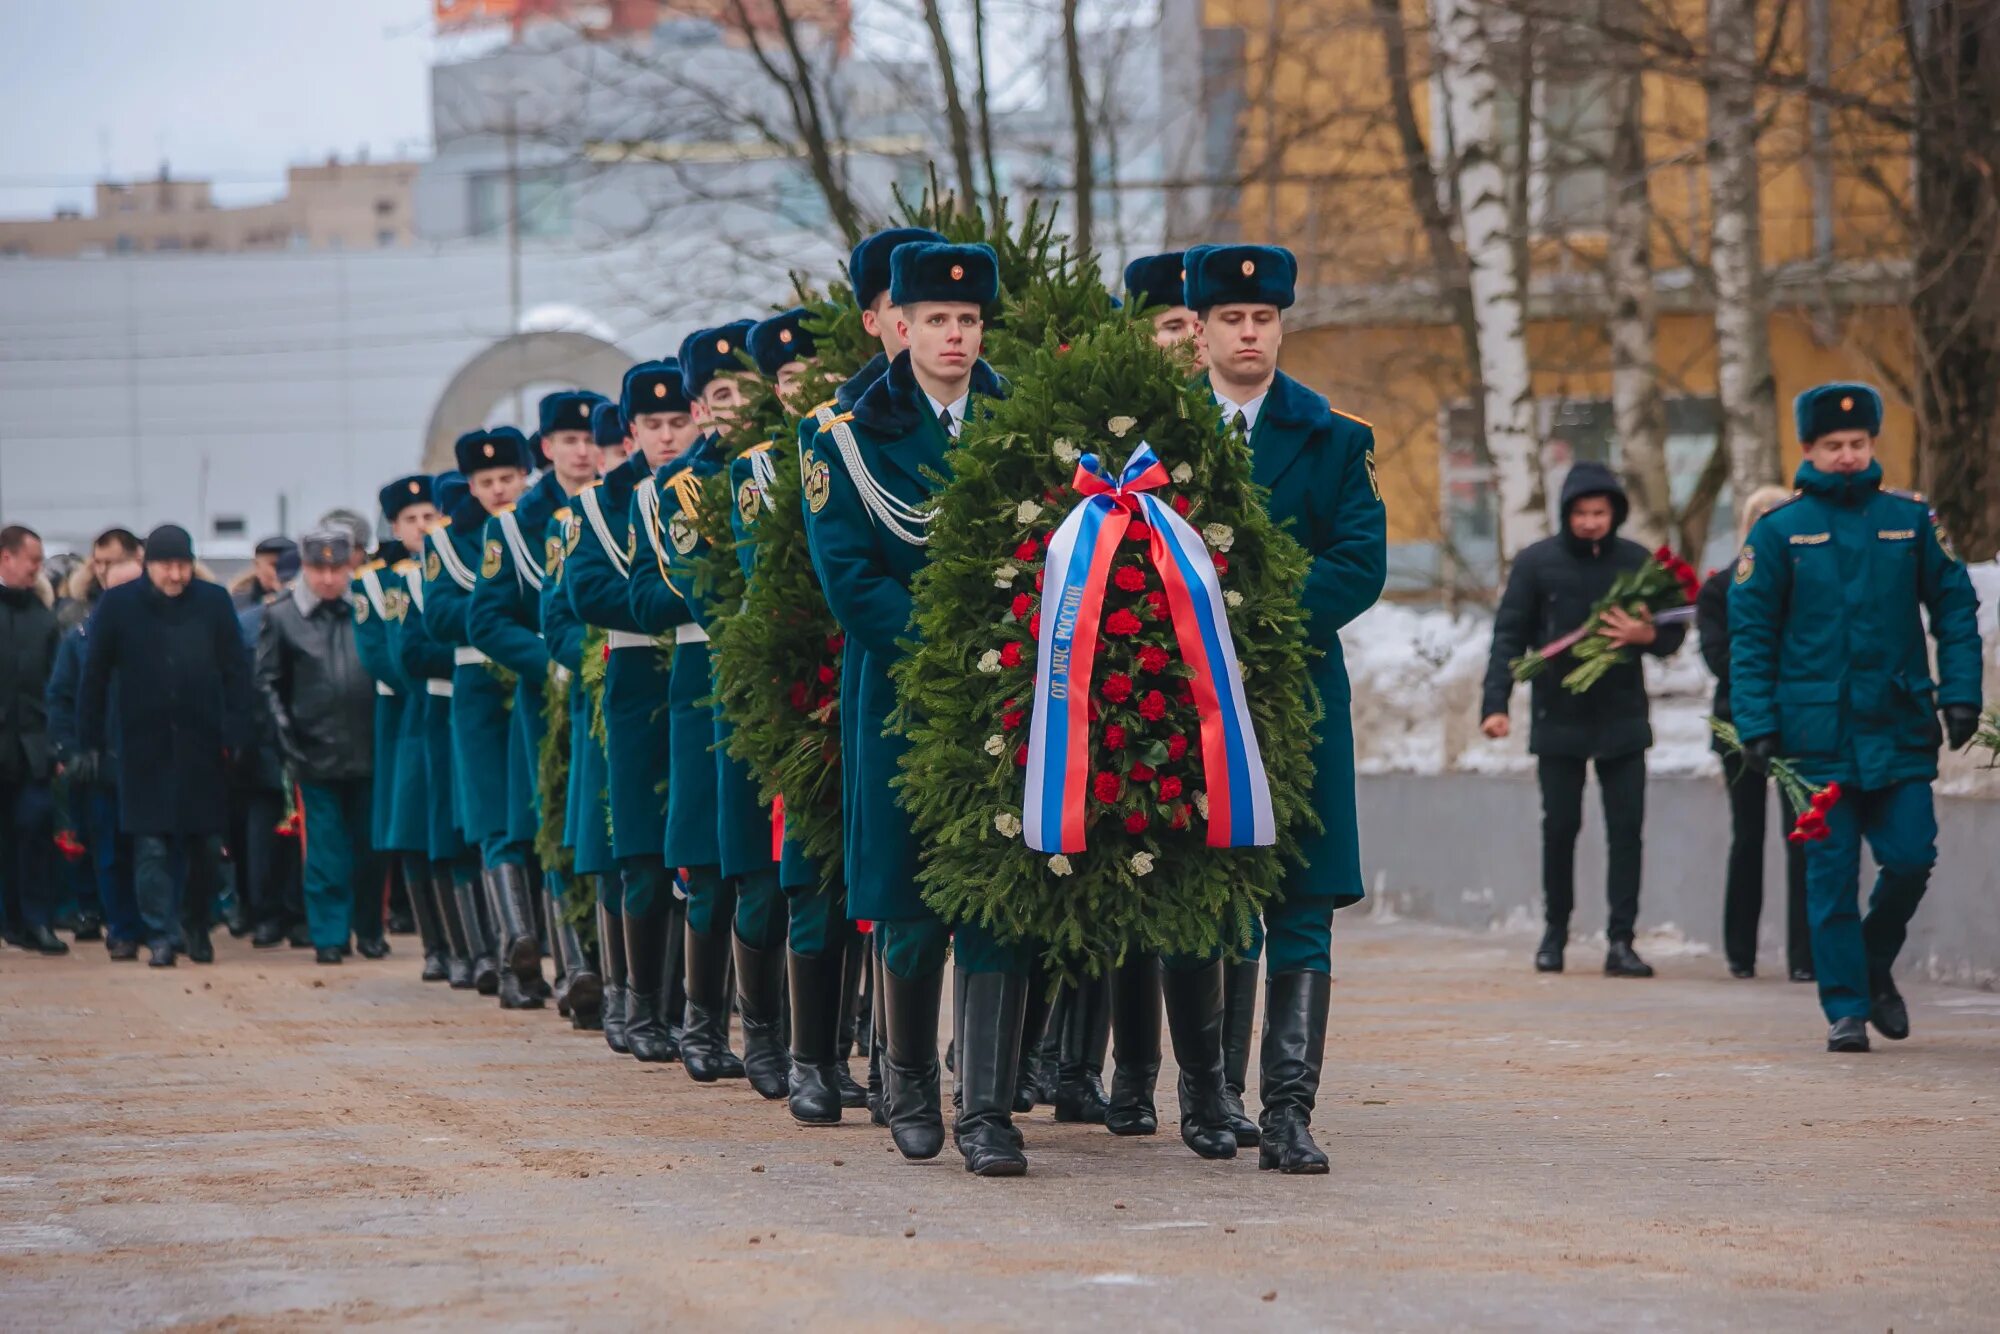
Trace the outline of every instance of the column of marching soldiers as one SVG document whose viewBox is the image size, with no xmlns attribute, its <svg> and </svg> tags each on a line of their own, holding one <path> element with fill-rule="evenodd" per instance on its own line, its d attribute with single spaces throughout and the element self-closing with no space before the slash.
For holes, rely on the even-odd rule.
<svg viewBox="0 0 2000 1334">
<path fill-rule="evenodd" d="M 1314 791 L 1334 846 L 1272 906 L 1245 957 L 1177 960 L 1137 954 L 1049 997 L 1028 950 L 966 923 L 953 930 L 923 904 L 891 785 L 892 743 L 845 724 L 890 688 L 881 644 L 907 631 L 909 581 L 924 547 L 885 529 L 882 503 L 916 517 L 935 478 L 874 471 L 912 435 L 946 446 L 981 396 L 1005 391 L 980 358 L 981 313 L 998 295 L 995 253 L 913 227 L 868 236 L 848 261 L 854 299 L 881 352 L 822 406 L 793 401 L 815 354 L 806 308 L 694 331 L 672 357 L 631 366 L 616 402 L 581 390 L 546 395 L 534 438 L 508 425 L 459 437 L 452 472 L 399 478 L 381 490 L 382 508 L 408 558 L 363 567 L 353 600 L 363 661 L 380 680 L 378 755 L 394 756 L 377 841 L 399 859 L 423 935 L 426 977 L 533 1010 L 552 998 L 578 1028 L 601 1028 L 610 1050 L 646 1062 L 679 1062 L 694 1082 L 742 1079 L 805 1125 L 831 1124 L 864 1107 L 909 1159 L 935 1157 L 945 1144 L 941 1066 L 954 1070 L 952 1137 L 973 1173 L 1015 1176 L 1027 1166 L 1013 1114 L 1051 1100 L 1058 1120 L 1104 1124 L 1115 1135 L 1154 1134 L 1164 1018 L 1176 1052 L 1181 1138 L 1205 1159 L 1259 1145 L 1261 1167 L 1299 1174 L 1328 1170 L 1309 1130 L 1326 1038 L 1332 908 L 1360 896 L 1350 763 Z M 769 448 L 798 448 L 812 567 L 848 642 L 837 693 L 844 727 L 845 866 L 828 878 L 773 836 L 772 813 L 721 741 L 703 604 L 686 579 L 703 480 L 727 468 L 739 558 L 752 581 Z M 1162 346 L 1186 340 L 1209 317 L 1206 351 L 1223 420 L 1253 447 L 1337 462 L 1310 475 L 1345 480 L 1272 500 L 1272 510 L 1336 517 L 1355 614 L 1380 594 L 1386 540 L 1368 429 L 1274 368 L 1283 310 L 1293 302 L 1293 257 L 1273 247 L 1228 245 L 1146 257 L 1127 266 L 1125 300 L 1148 308 Z M 562 688 L 570 739 L 561 871 L 538 851 L 538 761 L 549 693 L 601 670 L 601 706 L 582 688 Z M 798 436 L 726 458 L 722 440 L 751 374 L 766 377 L 802 424 Z M 1243 1105 L 1261 952 L 1269 953 L 1259 1119 Z M 941 1061 L 938 1032 L 948 944 L 955 961 L 954 1032 Z M 587 882 L 595 882 L 595 951 L 581 930 Z M 1343 707 L 1326 730 L 1352 754 Z M 1108 1092 L 1101 1076 L 1114 1030 L 1116 1059 Z"/>
</svg>

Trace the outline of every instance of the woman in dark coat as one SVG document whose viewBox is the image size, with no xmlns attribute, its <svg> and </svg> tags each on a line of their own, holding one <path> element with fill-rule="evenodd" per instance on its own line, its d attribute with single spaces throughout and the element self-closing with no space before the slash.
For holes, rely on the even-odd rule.
<svg viewBox="0 0 2000 1334">
<path fill-rule="evenodd" d="M 1713 745 L 1721 760 L 1729 795 L 1732 829 L 1724 899 L 1724 945 L 1730 973 L 1737 978 L 1753 978 L 1763 897 L 1764 851 L 1769 803 L 1767 775 L 1750 770 L 1718 739 Z M 1709 575 L 1697 598 L 1697 622 L 1703 659 L 1717 679 L 1712 715 L 1720 721 L 1731 721 L 1728 597 L 1732 570 L 1728 566 Z M 1789 975 L 1796 983 L 1815 980 L 1805 898 L 1805 859 L 1803 847 L 1788 840 L 1796 817 L 1781 799 L 1780 805 L 1786 842 L 1787 920 L 1786 940 Z M 1738 535 L 1739 547 L 1755 520 L 1791 495 L 1784 487 L 1769 486 L 1752 493 Z"/>
<path fill-rule="evenodd" d="M 180 942 L 198 963 L 212 960 L 206 925 L 219 871 L 220 838 L 227 827 L 226 769 L 250 737 L 250 668 L 229 594 L 218 585 L 194 578 L 192 542 L 185 530 L 169 524 L 153 531 L 145 545 L 145 578 L 106 592 L 92 616 L 78 707 L 84 766 L 94 766 L 108 735 L 107 700 L 116 679 L 120 751 L 116 765 L 121 827 L 133 839 L 135 888 L 154 966 L 172 966 Z"/>
</svg>

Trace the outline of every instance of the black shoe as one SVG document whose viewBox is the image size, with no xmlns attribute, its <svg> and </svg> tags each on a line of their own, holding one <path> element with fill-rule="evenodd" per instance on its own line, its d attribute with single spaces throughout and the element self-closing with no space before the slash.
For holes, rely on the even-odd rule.
<svg viewBox="0 0 2000 1334">
<path fill-rule="evenodd" d="M 624 916 L 608 912 L 605 900 L 607 893 L 623 893 L 618 879 L 607 877 L 600 880 L 596 917 L 598 930 L 599 956 L 603 971 L 601 1022 L 607 1046 L 617 1054 L 629 1054 L 626 1032 L 627 1002 L 629 972 L 624 940 Z"/>
<path fill-rule="evenodd" d="M 498 973 L 497 992 L 500 1008 L 504 1010 L 538 1010 L 545 1008 L 545 998 L 523 983 L 512 969 L 499 969 Z"/>
<path fill-rule="evenodd" d="M 869 1097 L 867 1089 L 855 1080 L 846 1063 L 837 1061 L 834 1068 L 834 1076 L 842 1107 L 846 1109 L 863 1109 L 869 1107 Z"/>
<path fill-rule="evenodd" d="M 419 979 L 426 983 L 448 982 L 451 976 L 448 958 L 440 954 L 426 954 Z"/>
<path fill-rule="evenodd" d="M 1851 1016 L 1834 1021 L 1829 1030 L 1826 1049 L 1830 1052 L 1866 1052 L 1871 1049 L 1865 1020 L 1860 1017 Z"/>
<path fill-rule="evenodd" d="M 191 961 L 198 964 L 212 964 L 215 956 L 209 932 L 205 931 L 190 931 L 187 940 L 187 954 Z"/>
<path fill-rule="evenodd" d="M 1867 1020 L 1883 1037 L 1897 1041 L 1905 1039 L 1910 1035 L 1910 1022 L 1906 1003 L 1891 979 L 1883 978 L 1874 986 L 1871 1009 Z"/>
<path fill-rule="evenodd" d="M 414 917 L 407 911 L 399 910 L 389 915 L 386 925 L 386 933 L 393 935 L 407 935 L 416 934 L 418 930 Z"/>
<path fill-rule="evenodd" d="M 312 942 L 309 929 L 304 923 L 298 923 L 286 929 L 286 938 L 290 948 L 297 949 L 311 949 L 315 948 Z"/>
<path fill-rule="evenodd" d="M 1226 1121 L 1240 1148 L 1256 1147 L 1262 1138 L 1257 1122 L 1249 1118 L 1243 1101 L 1260 965 L 1258 959 L 1224 963 L 1224 1013 L 1223 1046 L 1225 1081 L 1223 1102 L 1227 1116 Z"/>
<path fill-rule="evenodd" d="M 270 949 L 278 947 L 286 943 L 286 931 L 282 925 L 273 921 L 267 921 L 257 925 L 251 938 L 253 947 L 259 949 Z"/>
<path fill-rule="evenodd" d="M 753 1089 L 769 1101 L 787 1097 L 792 1059 L 784 1041 L 783 1028 L 787 978 L 786 952 L 781 948 L 759 949 L 747 944 L 731 930 L 736 979 L 737 1006 L 743 1028 L 743 1071 Z M 823 1059 L 830 1059 L 838 1021 L 838 996 L 827 1013 Z"/>
<path fill-rule="evenodd" d="M 1609 944 L 1604 965 L 1605 976 L 1632 978 L 1649 978 L 1654 976 L 1654 969 L 1637 954 L 1629 941 L 1614 941 Z"/>
<path fill-rule="evenodd" d="M 1263 1110 L 1260 1125 L 1259 1169 L 1291 1174 L 1327 1174 L 1330 1162 L 1311 1136 L 1310 1125 L 1322 1069 L 1331 980 L 1328 974 L 1310 971 L 1272 973 L 1267 980 L 1265 1024 L 1261 1054 Z"/>
<path fill-rule="evenodd" d="M 1161 1058 L 1162 998 L 1159 957 L 1134 951 L 1111 974 L 1111 996 L 1113 1077 L 1107 1101 L 1105 1123 L 1111 1133 L 1123 1136 L 1151 1135 L 1158 1131 L 1154 1095 Z"/>
<path fill-rule="evenodd" d="M 1789 972 L 1789 980 L 1794 983 L 1811 983 L 1816 982 L 1816 971 L 1810 967 L 1792 967 Z"/>
<path fill-rule="evenodd" d="M 1567 927 L 1548 926 L 1534 956 L 1535 971 L 1543 973 L 1560 973 L 1564 971 L 1564 954 L 1567 938 Z"/>
<path fill-rule="evenodd" d="M 56 956 L 69 953 L 70 946 L 59 938 L 48 925 L 30 925 L 22 931 L 23 947 L 46 956 Z"/>
<path fill-rule="evenodd" d="M 1022 1046 L 1022 1024 L 1030 983 L 1024 974 L 991 972 L 969 973 L 959 969 L 957 995 L 961 1003 L 956 1017 L 958 1077 L 963 1104 L 954 1125 L 954 1138 L 969 1173 L 985 1177 L 1024 1176 L 1028 1168 L 1020 1137 L 1011 1121 Z"/>
<path fill-rule="evenodd" d="M 1755 977 L 1755 968 L 1753 964 L 1730 962 L 1727 967 L 1732 978 L 1741 979 L 1750 979 Z"/>
<path fill-rule="evenodd" d="M 79 943 L 99 940 L 103 938 L 103 926 L 101 918 L 94 912 L 79 912 L 73 931 L 73 939 Z"/>
<path fill-rule="evenodd" d="M 174 948 L 170 945 L 155 945 L 149 947 L 148 966 L 158 968 L 176 966 L 176 954 Z"/>
<path fill-rule="evenodd" d="M 1229 1122 L 1223 1049 L 1224 964 L 1218 959 L 1197 970 L 1164 970 L 1163 988 L 1167 1026 L 1179 1071 L 1180 1134 L 1184 1144 L 1205 1160 L 1234 1158 L 1239 1146 Z"/>
<path fill-rule="evenodd" d="M 944 1129 L 940 1106 L 941 1073 L 937 1053 L 937 1027 L 945 969 L 906 979 L 885 966 L 879 969 L 886 1031 L 881 1061 L 882 1091 L 880 1098 L 881 1111 L 897 1147 L 905 1158 L 921 1161 L 935 1157 L 944 1145 Z"/>
<path fill-rule="evenodd" d="M 786 972 L 790 1000 L 791 1026 L 787 1085 L 789 1109 L 794 1120 L 803 1125 L 837 1125 L 846 1102 L 838 1077 L 839 1066 L 836 1056 L 844 999 L 846 950 L 838 948 L 812 957 L 787 951 Z"/>
<path fill-rule="evenodd" d="M 139 946 L 137 941 L 114 939 L 107 942 L 107 953 L 111 961 L 136 961 Z"/>
<path fill-rule="evenodd" d="M 250 934 L 253 928 L 239 900 L 226 920 L 226 928 L 232 939 L 241 939 Z"/>
<path fill-rule="evenodd" d="M 364 959 L 379 960 L 388 957 L 391 952 L 391 946 L 386 938 L 370 938 L 359 939 L 355 949 Z"/>
<path fill-rule="evenodd" d="M 315 949 L 315 963 L 322 965 L 337 965 L 343 963 L 344 955 L 341 949 L 337 947 L 323 947 Z"/>
<path fill-rule="evenodd" d="M 595 1031 L 602 1027 L 604 1006 L 604 980 L 584 946 L 576 925 L 562 917 L 552 900 L 549 905 L 553 932 L 566 986 L 567 1012 L 574 1030 Z"/>
<path fill-rule="evenodd" d="M 1057 1122 L 1104 1125 L 1108 1101 L 1100 1079 L 1110 1028 L 1110 982 L 1107 976 L 1077 980 L 1070 989 L 1059 1035 L 1058 1079 L 1051 1097 Z"/>
<path fill-rule="evenodd" d="M 690 925 L 684 930 L 685 952 L 686 1017 L 680 1040 L 680 1058 L 691 1080 L 703 1083 L 745 1078 L 745 1066 L 729 1046 L 729 1020 L 731 1004 L 728 976 L 733 930 L 725 925 L 722 930 L 704 934 Z"/>
</svg>

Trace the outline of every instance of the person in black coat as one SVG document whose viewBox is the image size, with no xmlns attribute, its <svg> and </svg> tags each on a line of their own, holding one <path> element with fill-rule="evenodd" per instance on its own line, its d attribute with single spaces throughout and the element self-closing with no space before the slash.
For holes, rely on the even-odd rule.
<svg viewBox="0 0 2000 1334">
<path fill-rule="evenodd" d="M 1716 739 L 1712 747 L 1720 757 L 1729 794 L 1732 828 L 1724 898 L 1724 946 L 1730 972 L 1737 978 L 1754 977 L 1763 894 L 1764 854 L 1770 786 L 1767 773 L 1746 767 L 1740 754 Z M 1711 714 L 1720 721 L 1733 722 L 1730 694 L 1730 650 L 1728 596 L 1734 571 L 1728 567 L 1711 573 L 1702 585 L 1697 601 L 1700 652 L 1717 681 Z M 1796 819 L 1787 802 L 1780 801 L 1786 855 L 1787 913 L 1786 945 L 1789 975 L 1794 982 L 1815 981 L 1806 904 L 1806 871 L 1804 846 L 1788 840 Z M 1737 538 L 1741 548 L 1751 527 L 1767 510 L 1789 498 L 1791 491 L 1771 485 L 1751 494 Z"/>
<path fill-rule="evenodd" d="M 121 826 L 133 840 L 135 891 L 154 966 L 173 966 L 182 943 L 196 962 L 212 961 L 207 919 L 219 878 L 220 838 L 227 825 L 227 774 L 250 733 L 250 669 L 229 595 L 221 586 L 194 577 L 192 541 L 184 529 L 168 524 L 153 531 L 145 544 L 145 578 L 105 592 L 89 624 L 78 721 L 85 781 L 93 779 L 109 726 L 107 699 L 116 680 L 120 746 L 117 768 Z"/>
<path fill-rule="evenodd" d="M 1643 671 L 1637 659 L 1613 667 L 1588 692 L 1572 693 L 1560 683 L 1576 662 L 1567 652 L 1557 655 L 1532 682 L 1530 750 L 1536 757 L 1543 809 L 1543 879 L 1546 930 L 1534 960 L 1539 971 L 1561 972 L 1574 896 L 1574 843 L 1581 828 L 1586 766 L 1595 763 L 1605 813 L 1609 858 L 1606 974 L 1645 978 L 1654 972 L 1632 948 L 1639 896 L 1645 787 L 1645 752 L 1653 743 Z M 1645 547 L 1616 535 L 1629 513 L 1628 497 L 1610 468 L 1584 461 L 1573 466 L 1562 489 L 1560 533 L 1524 548 L 1516 558 L 1496 616 L 1482 703 L 1482 730 L 1491 738 L 1509 735 L 1508 701 L 1514 684 L 1509 664 L 1516 657 L 1580 628 L 1619 574 L 1640 568 L 1651 558 Z M 1686 631 L 1614 610 L 1606 613 L 1601 633 L 1618 645 L 1663 657 L 1678 649 Z"/>
<path fill-rule="evenodd" d="M 0 935 L 7 943 L 44 954 L 65 954 L 69 946 L 54 934 L 51 923 L 60 898 L 51 857 L 55 807 L 50 787 L 52 757 L 44 696 L 59 644 L 59 623 L 36 586 L 43 562 L 43 543 L 34 531 L 17 525 L 0 529 Z"/>
</svg>

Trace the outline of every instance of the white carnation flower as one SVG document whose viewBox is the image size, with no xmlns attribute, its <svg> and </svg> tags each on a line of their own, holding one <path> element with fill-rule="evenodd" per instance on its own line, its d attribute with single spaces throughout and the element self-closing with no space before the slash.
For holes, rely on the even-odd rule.
<svg viewBox="0 0 2000 1334">
<path fill-rule="evenodd" d="M 1043 507 L 1038 503 L 1027 499 L 1019 504 L 1016 511 L 1017 522 L 1021 524 L 1031 524 L 1043 514 Z"/>
<path fill-rule="evenodd" d="M 1224 592 L 1224 600 L 1227 607 L 1233 609 L 1241 606 L 1243 602 L 1243 596 L 1239 590 L 1230 589 Z"/>
<path fill-rule="evenodd" d="M 1141 852 L 1134 855 L 1130 860 L 1129 865 L 1134 874 L 1142 876 L 1148 874 L 1154 869 L 1155 861 L 1153 854 L 1146 852 Z"/>
<path fill-rule="evenodd" d="M 1023 826 L 1021 820 L 1011 812 L 1003 811 L 995 815 L 994 826 L 1003 837 L 1011 839 L 1019 835 L 1022 831 Z"/>
<path fill-rule="evenodd" d="M 984 748 L 987 754 L 997 757 L 1004 753 L 1005 747 L 1005 742 L 1002 736 L 996 734 L 989 737 L 985 744 Z"/>
<path fill-rule="evenodd" d="M 1217 523 L 1212 523 L 1204 526 L 1202 534 L 1207 543 L 1217 551 L 1228 552 L 1233 545 L 1234 536 L 1233 528 L 1228 525 Z"/>
<path fill-rule="evenodd" d="M 990 649 L 982 654 L 977 664 L 978 670 L 984 673 L 997 673 L 1001 666 L 1001 659 L 999 650 Z"/>
<path fill-rule="evenodd" d="M 1066 855 L 1057 854 L 1049 858 L 1048 865 L 1052 872 L 1058 876 L 1066 876 L 1071 874 L 1073 870 L 1072 864 Z"/>
<path fill-rule="evenodd" d="M 1173 482 L 1184 485 L 1192 479 L 1193 473 L 1191 466 L 1184 461 L 1175 466 L 1170 475 Z"/>
<path fill-rule="evenodd" d="M 1053 445 L 1053 452 L 1058 461 L 1066 464 L 1074 464 L 1080 460 L 1082 452 L 1078 446 L 1066 439 L 1058 438 Z"/>
<path fill-rule="evenodd" d="M 1193 797 L 1193 803 L 1199 816 L 1205 820 L 1209 817 L 1210 811 L 1209 799 L 1205 790 L 1197 790 Z"/>
<path fill-rule="evenodd" d="M 995 586 L 1002 589 L 1011 588 L 1014 580 L 1020 572 L 1013 564 L 1009 563 L 998 566 L 994 572 Z"/>
<path fill-rule="evenodd" d="M 1113 417 L 1106 423 L 1107 429 L 1114 436 L 1122 439 L 1126 435 L 1137 425 L 1136 419 L 1130 416 L 1121 415 Z"/>
</svg>

